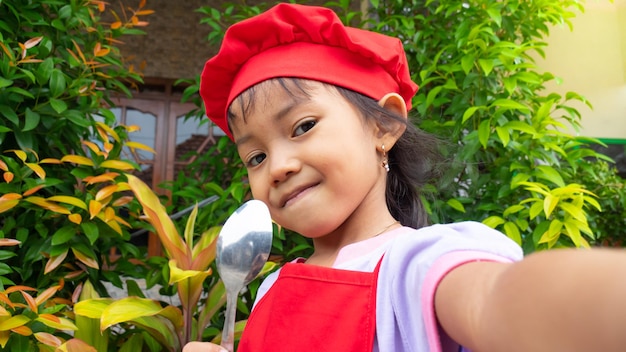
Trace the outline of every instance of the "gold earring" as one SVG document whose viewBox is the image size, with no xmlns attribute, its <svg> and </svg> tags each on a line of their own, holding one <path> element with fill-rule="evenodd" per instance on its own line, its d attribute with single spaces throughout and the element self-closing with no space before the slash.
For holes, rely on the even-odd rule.
<svg viewBox="0 0 626 352">
<path fill-rule="evenodd" d="M 384 144 L 382 144 L 381 146 L 383 157 L 382 162 L 382 166 L 388 173 L 390 170 L 389 164 L 388 162 L 387 153 L 386 153 Z"/>
</svg>

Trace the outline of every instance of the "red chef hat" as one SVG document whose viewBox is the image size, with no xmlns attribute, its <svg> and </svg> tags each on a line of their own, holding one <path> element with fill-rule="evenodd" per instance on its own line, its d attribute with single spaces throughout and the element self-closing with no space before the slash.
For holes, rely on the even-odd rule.
<svg viewBox="0 0 626 352">
<path fill-rule="evenodd" d="M 291 77 L 315 80 L 350 89 L 379 101 L 387 93 L 396 92 L 405 100 L 408 110 L 411 106 L 411 100 L 419 87 L 411 80 L 404 49 L 400 40 L 374 32 L 344 26 L 334 12 L 328 8 L 291 4 L 280 4 L 261 14 L 233 25 L 227 30 L 218 54 L 206 62 L 201 76 L 200 93 L 204 101 L 208 117 L 232 138 L 227 121 L 227 109 L 235 98 L 249 87 L 268 79 L 279 77 Z"/>
</svg>

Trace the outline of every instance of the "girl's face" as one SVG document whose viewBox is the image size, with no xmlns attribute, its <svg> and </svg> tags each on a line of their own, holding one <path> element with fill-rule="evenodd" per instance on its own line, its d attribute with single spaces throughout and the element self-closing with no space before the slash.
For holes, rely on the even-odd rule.
<svg viewBox="0 0 626 352">
<path fill-rule="evenodd" d="M 377 137 L 378 131 L 375 124 L 368 122 L 332 87 L 318 82 L 306 81 L 306 94 L 302 93 L 292 81 L 286 81 L 291 94 L 275 80 L 257 84 L 252 107 L 244 112 L 241 108 L 240 96 L 231 106 L 231 128 L 239 153 L 248 170 L 249 180 L 254 198 L 266 203 L 274 220 L 281 225 L 310 238 L 318 238 L 337 230 L 366 231 L 362 226 L 376 226 L 381 214 L 388 214 L 385 202 L 385 172 L 381 165 L 380 141 Z"/>
</svg>

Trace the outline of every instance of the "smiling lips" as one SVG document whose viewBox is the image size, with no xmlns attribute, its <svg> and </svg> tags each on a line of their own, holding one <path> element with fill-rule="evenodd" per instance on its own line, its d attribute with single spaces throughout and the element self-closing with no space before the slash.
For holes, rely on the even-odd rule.
<svg viewBox="0 0 626 352">
<path fill-rule="evenodd" d="M 312 188 L 318 185 L 319 185 L 319 183 L 315 183 L 315 184 L 308 185 L 298 188 L 281 199 L 281 202 L 278 204 L 281 204 L 283 208 L 286 207 L 291 204 L 306 193 Z"/>
</svg>

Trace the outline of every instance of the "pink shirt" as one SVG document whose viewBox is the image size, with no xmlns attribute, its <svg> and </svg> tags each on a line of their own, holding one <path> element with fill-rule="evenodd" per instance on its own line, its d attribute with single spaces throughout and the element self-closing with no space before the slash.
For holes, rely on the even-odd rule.
<svg viewBox="0 0 626 352">
<path fill-rule="evenodd" d="M 401 351 L 448 352 L 445 348 L 447 339 L 440 332 L 434 310 L 434 294 L 438 284 L 443 277 L 454 268 L 467 262 L 486 261 L 509 262 L 519 260 L 524 256 L 518 245 L 501 233 L 477 222 L 464 222 L 453 224 L 431 226 L 417 230 L 406 227 L 396 229 L 367 240 L 351 244 L 341 249 L 332 267 L 341 269 L 372 272 L 383 254 L 378 280 L 376 319 L 376 338 L 373 351 Z M 276 279 L 278 272 L 269 276 L 258 290 L 257 301 L 264 295 Z"/>
</svg>

